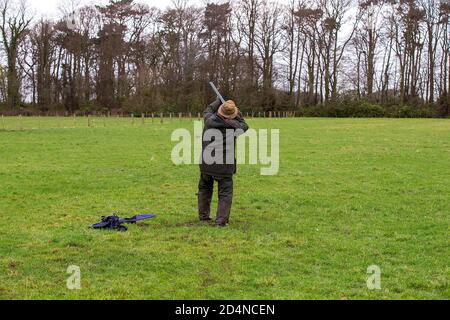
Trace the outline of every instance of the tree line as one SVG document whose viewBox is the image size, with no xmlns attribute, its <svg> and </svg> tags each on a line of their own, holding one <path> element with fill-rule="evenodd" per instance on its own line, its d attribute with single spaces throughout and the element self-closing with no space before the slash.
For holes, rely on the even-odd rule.
<svg viewBox="0 0 450 320">
<path fill-rule="evenodd" d="M 262 0 L 223 1 L 202 6 L 192 5 L 186 0 L 176 0 L 164 11 L 133 0 L 110 0 L 108 4 L 82 6 L 61 14 L 60 19 L 52 20 L 31 16 L 26 3 L 13 0 L 0 0 L 0 112 L 5 113 L 52 113 L 57 112 L 78 113 L 199 112 L 214 97 L 208 85 L 209 80 L 216 82 L 225 97 L 236 100 L 243 111 L 296 111 L 307 115 L 338 116 L 450 116 L 450 0 L 293 0 L 287 4 Z"/>
</svg>

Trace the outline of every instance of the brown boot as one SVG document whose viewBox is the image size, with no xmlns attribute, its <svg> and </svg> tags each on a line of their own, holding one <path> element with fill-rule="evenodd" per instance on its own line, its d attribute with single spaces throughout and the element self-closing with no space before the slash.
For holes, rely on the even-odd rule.
<svg viewBox="0 0 450 320">
<path fill-rule="evenodd" d="M 213 193 L 214 182 L 213 177 L 202 174 L 200 179 L 199 186 L 198 201 L 198 205 L 199 215 L 200 221 L 211 221 L 210 214 L 210 210 Z"/>
<path fill-rule="evenodd" d="M 199 193 L 198 196 L 198 203 L 199 215 L 200 221 L 211 221 L 210 213 L 211 209 L 210 208 L 211 204 L 212 194 Z"/>
<path fill-rule="evenodd" d="M 217 216 L 216 223 L 219 226 L 226 226 L 229 222 L 232 204 L 232 196 L 228 196 L 223 198 L 219 200 Z"/>
<path fill-rule="evenodd" d="M 216 224 L 220 226 L 226 226 L 229 222 L 230 215 L 232 206 L 233 196 L 233 180 L 230 176 L 229 178 L 223 178 L 217 179 L 219 184 L 219 200 Z"/>
</svg>

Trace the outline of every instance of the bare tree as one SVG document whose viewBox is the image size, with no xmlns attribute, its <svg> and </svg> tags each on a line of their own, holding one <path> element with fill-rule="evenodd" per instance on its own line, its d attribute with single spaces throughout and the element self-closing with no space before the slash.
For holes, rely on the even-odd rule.
<svg viewBox="0 0 450 320">
<path fill-rule="evenodd" d="M 245 41 L 247 53 L 247 64 L 248 68 L 247 72 L 248 76 L 248 81 L 250 85 L 250 88 L 254 88 L 258 86 L 257 82 L 257 78 L 255 74 L 255 51 L 256 33 L 257 23 L 259 19 L 259 14 L 260 0 L 240 0 L 239 5 L 240 5 L 239 10 L 240 13 L 237 16 L 239 23 L 238 27 L 243 33 L 245 37 Z"/>
<path fill-rule="evenodd" d="M 259 22 L 256 29 L 255 46 L 257 49 L 258 55 L 257 64 L 262 74 L 262 87 L 267 92 L 273 87 L 274 81 L 274 74 L 275 70 L 274 59 L 275 55 L 281 50 L 281 38 L 278 30 L 280 30 L 280 17 L 281 11 L 279 5 L 274 2 L 263 1 L 261 8 Z"/>
<path fill-rule="evenodd" d="M 25 34 L 31 22 L 31 18 L 27 18 L 26 5 L 25 1 L 18 3 L 7 0 L 2 0 L 0 3 L 1 17 L 0 28 L 2 44 L 7 58 L 7 97 L 9 106 L 13 111 L 19 104 L 21 99 L 20 96 L 20 83 L 17 69 L 18 51 L 20 44 L 24 40 Z"/>
<path fill-rule="evenodd" d="M 105 5 L 78 6 L 78 0 L 67 0 L 66 9 L 58 21 L 40 20 L 33 25 L 26 17 L 25 7 L 9 0 L 0 0 L 1 27 L 0 82 L 0 95 L 12 111 L 21 102 L 41 111 L 92 112 L 153 112 L 161 110 L 172 112 L 198 112 L 213 96 L 206 83 L 214 79 L 226 96 L 237 100 L 244 111 L 302 109 L 335 116 L 339 110 L 347 110 L 347 99 L 358 101 L 365 100 L 385 106 L 388 112 L 412 108 L 448 115 L 450 102 L 449 0 L 291 0 L 287 5 L 266 0 L 243 0 L 206 4 L 202 6 L 192 5 L 186 0 L 175 0 L 170 8 L 163 11 L 141 4 L 135 0 L 111 0 Z M 387 107 L 395 103 L 404 107 Z"/>
</svg>

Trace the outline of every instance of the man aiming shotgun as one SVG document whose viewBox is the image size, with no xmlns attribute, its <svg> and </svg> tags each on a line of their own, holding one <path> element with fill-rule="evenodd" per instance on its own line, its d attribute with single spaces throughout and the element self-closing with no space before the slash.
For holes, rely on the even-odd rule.
<svg viewBox="0 0 450 320">
<path fill-rule="evenodd" d="M 213 83 L 210 83 L 218 98 L 205 109 L 204 116 L 203 145 L 202 160 L 200 166 L 201 176 L 199 184 L 198 203 L 200 221 L 211 221 L 210 210 L 214 186 L 214 182 L 218 181 L 218 193 L 219 201 L 216 222 L 216 226 L 225 227 L 229 222 L 233 198 L 233 177 L 237 170 L 235 151 L 235 142 L 237 136 L 246 132 L 249 128 L 236 104 L 231 100 L 225 101 Z"/>
</svg>

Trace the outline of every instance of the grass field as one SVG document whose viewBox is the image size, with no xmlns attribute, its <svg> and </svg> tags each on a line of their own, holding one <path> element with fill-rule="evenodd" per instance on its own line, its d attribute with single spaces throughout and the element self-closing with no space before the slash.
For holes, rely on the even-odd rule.
<svg viewBox="0 0 450 320">
<path fill-rule="evenodd" d="M 173 130 L 180 127 L 193 128 L 193 122 L 175 120 L 142 124 L 138 118 L 132 126 L 131 119 L 93 119 L 92 127 L 88 129 L 86 119 L 59 118 L 4 118 L 0 128 L 0 299 L 326 299 L 450 299 L 449 237 L 450 215 L 450 122 L 446 120 L 284 119 L 261 119 L 248 121 L 253 128 L 277 128 L 281 130 L 281 166 L 278 176 L 260 177 L 259 166 L 241 166 L 236 177 L 235 200 L 231 226 L 225 230 L 197 223 L 196 195 L 199 172 L 196 165 L 175 167 L 170 160 L 173 143 L 169 140 Z M 93 231 L 88 226 L 114 211 L 125 217 L 141 213 L 157 213 L 157 219 L 131 226 L 128 233 Z M 81 267 L 82 290 L 72 292 L 66 288 L 67 268 L 70 264 Z M 367 290 L 367 269 L 371 265 L 380 266 L 382 273 L 382 290 Z"/>
</svg>

